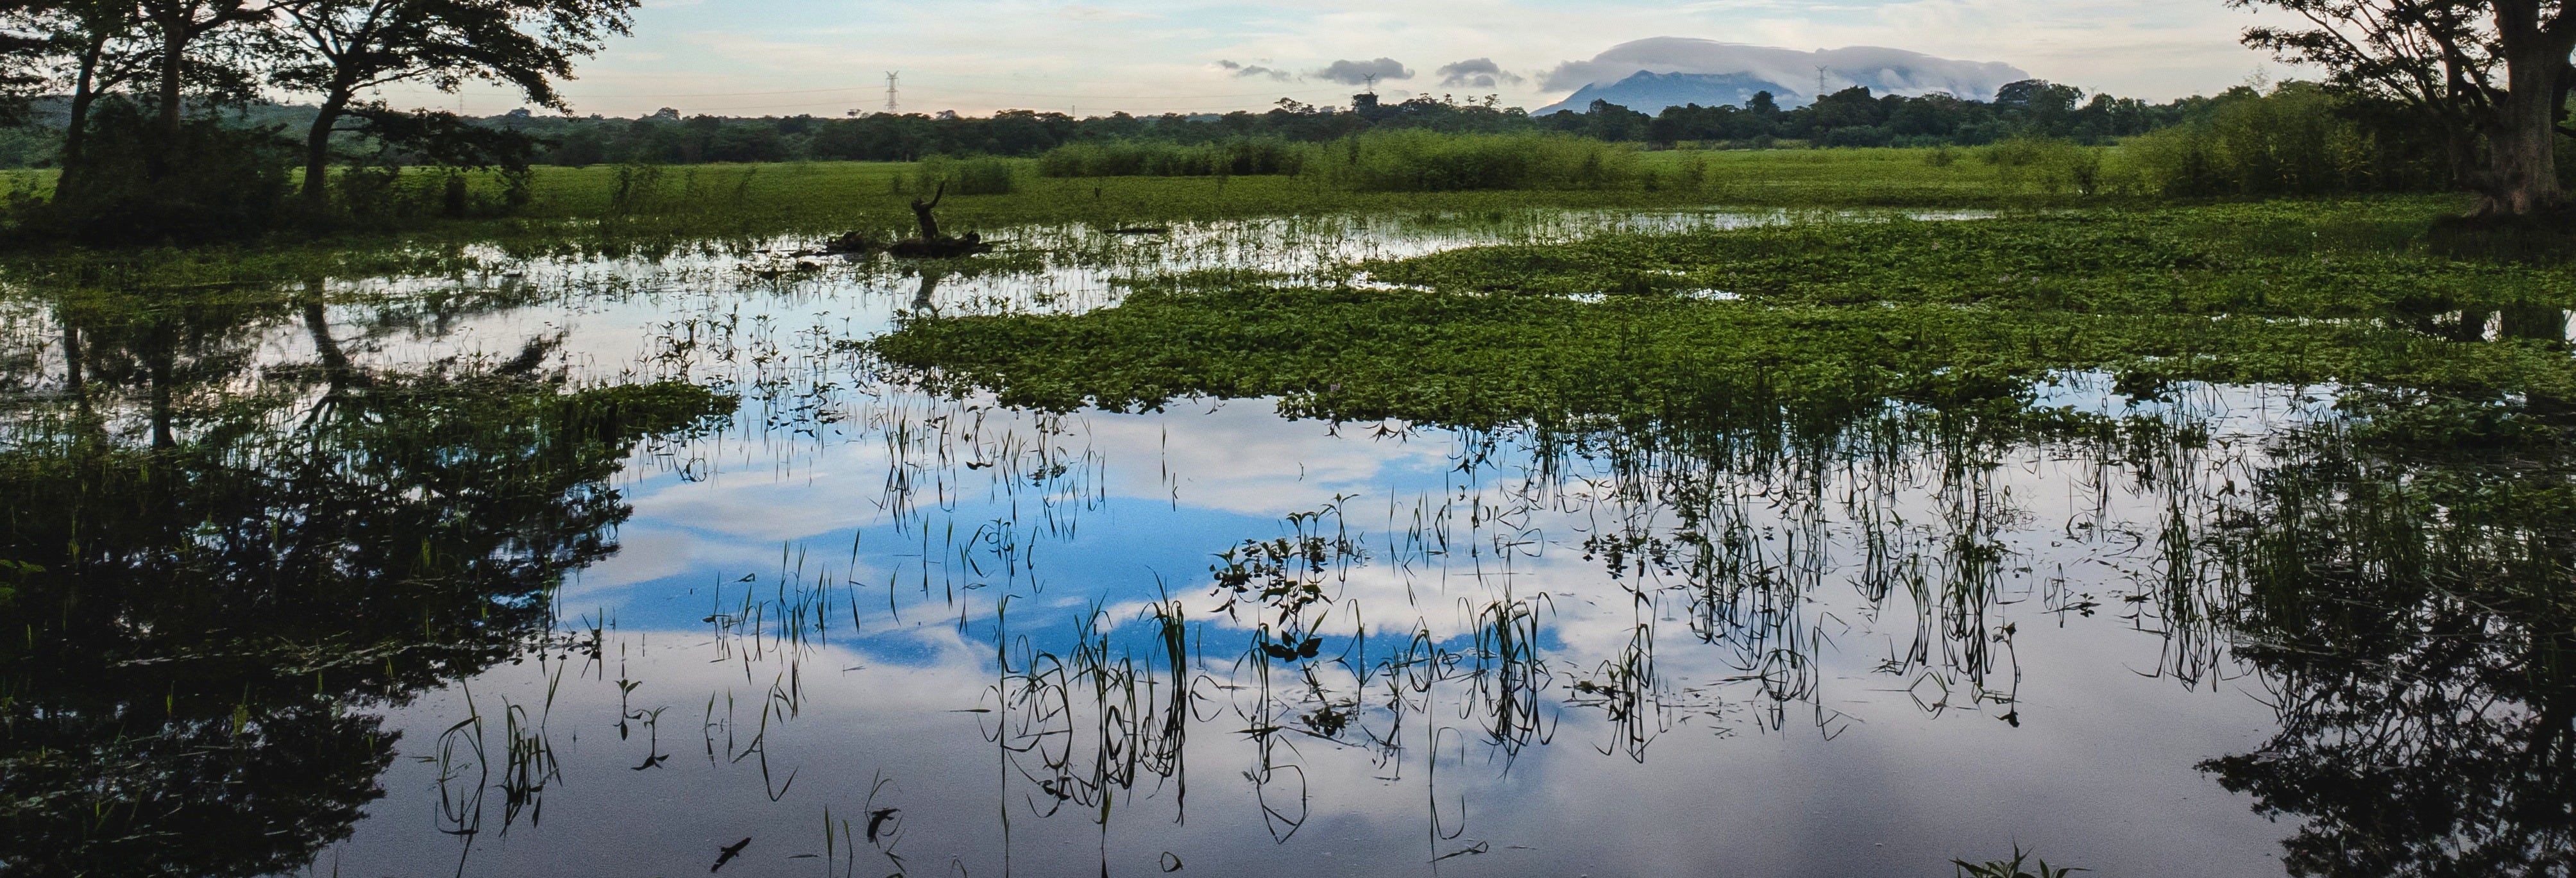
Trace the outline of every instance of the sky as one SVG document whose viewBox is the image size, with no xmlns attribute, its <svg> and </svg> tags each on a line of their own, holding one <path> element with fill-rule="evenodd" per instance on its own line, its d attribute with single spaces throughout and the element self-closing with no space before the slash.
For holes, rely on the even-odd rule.
<svg viewBox="0 0 2576 878">
<path fill-rule="evenodd" d="M 885 73 L 898 70 L 901 111 L 979 114 L 1011 108 L 1094 114 L 1264 110 L 1283 97 L 1320 105 L 1346 105 L 1360 75 L 1378 73 L 1377 92 L 1396 100 L 1416 94 L 1498 95 L 1504 105 L 1537 108 L 1576 88 L 1560 68 L 1635 39 L 1672 36 L 1808 50 L 1861 46 L 1888 46 L 1957 60 L 2005 62 L 2043 78 L 2118 95 L 2163 100 L 2296 73 L 2237 43 L 2237 34 L 2263 18 L 2216 0 L 1882 0 L 1800 3 L 1787 0 L 1706 0 L 1668 3 L 1433 0 L 1308 0 L 1296 3 L 1004 0 L 648 0 L 635 16 L 633 36 L 612 41 L 562 88 L 577 113 L 632 117 L 670 106 L 686 114 L 835 116 L 886 108 Z M 510 92 L 485 88 L 447 96 L 411 87 L 383 93 L 391 103 L 496 114 L 522 105 Z"/>
</svg>

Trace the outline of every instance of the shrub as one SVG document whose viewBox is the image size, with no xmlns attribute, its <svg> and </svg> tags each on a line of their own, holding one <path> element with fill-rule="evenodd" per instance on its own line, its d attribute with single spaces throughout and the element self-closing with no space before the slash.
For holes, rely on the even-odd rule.
<svg viewBox="0 0 2576 878">
<path fill-rule="evenodd" d="M 928 194 L 944 183 L 949 193 L 964 195 L 985 195 L 1008 194 L 1017 189 L 1013 165 L 1009 159 L 981 156 L 960 160 L 942 156 L 930 156 L 917 164 L 912 188 L 921 193 Z"/>
<path fill-rule="evenodd" d="M 1605 189 L 1628 185 L 1639 180 L 1637 157 L 1632 147 L 1564 134 L 1447 134 L 1414 129 L 1369 132 L 1320 145 L 1306 163 L 1307 170 L 1353 189 L 1363 191 L 1453 191 L 1491 189 Z"/>
<path fill-rule="evenodd" d="M 2261 196 L 2422 189 L 2438 184 L 2442 175 L 2420 144 L 2407 144 L 2394 126 L 2365 126 L 2345 101 L 2312 83 L 2289 82 L 2259 96 L 2248 90 L 2223 97 L 2211 112 L 2187 123 L 2131 138 L 2121 146 L 2122 174 L 2140 194 L 2175 196 Z"/>
<path fill-rule="evenodd" d="M 1985 160 L 1999 167 L 1997 180 L 2011 191 L 2034 191 L 2052 195 L 2070 193 L 2089 196 L 2103 193 L 2108 186 L 2103 148 L 2084 146 L 2065 139 L 2017 136 L 1993 144 L 1984 151 Z"/>
<path fill-rule="evenodd" d="M 32 205 L 22 229 L 100 244 L 183 243 L 251 238 L 275 228 L 286 219 L 289 168 L 298 159 L 294 146 L 274 128 L 236 129 L 205 118 L 184 123 L 171 145 L 152 117 L 130 102 L 103 102 L 91 119 L 92 130 L 77 175 L 79 185 L 40 205 Z"/>
<path fill-rule="evenodd" d="M 1304 156 L 1300 148 L 1278 138 L 1234 138 L 1207 144 L 1123 141 L 1067 144 L 1045 152 L 1038 158 L 1038 173 L 1050 177 L 1179 176 L 1272 175 L 1298 173 Z"/>
</svg>

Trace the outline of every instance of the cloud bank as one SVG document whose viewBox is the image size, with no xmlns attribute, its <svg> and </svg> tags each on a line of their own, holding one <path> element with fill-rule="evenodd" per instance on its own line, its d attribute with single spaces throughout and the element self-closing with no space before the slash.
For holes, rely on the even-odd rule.
<svg viewBox="0 0 2576 878">
<path fill-rule="evenodd" d="M 1525 77 L 1502 70 L 1492 59 L 1480 57 L 1457 62 L 1439 67 L 1435 73 L 1441 77 L 1441 85 L 1447 87 L 1496 88 L 1500 82 L 1509 82 L 1516 85 L 1524 81 Z"/>
<path fill-rule="evenodd" d="M 1381 57 L 1369 61 L 1337 60 L 1326 67 L 1308 74 L 1315 78 L 1337 83 L 1356 86 L 1365 85 L 1374 80 L 1401 80 L 1413 78 L 1415 72 L 1391 58 Z"/>
<path fill-rule="evenodd" d="M 1804 92 L 1815 88 L 1821 66 L 1827 92 L 1861 84 L 1880 94 L 1916 95 L 1939 92 L 1980 99 L 1990 98 L 2001 85 L 2031 77 L 2019 68 L 2004 63 L 1950 60 L 1898 49 L 1863 46 L 1809 52 L 1691 38 L 1657 37 L 1620 44 L 1587 61 L 1568 61 L 1542 75 L 1540 85 L 1550 90 L 1573 90 L 1587 85 L 1612 83 L 1640 72 L 1718 74 L 1743 73 Z"/>
</svg>

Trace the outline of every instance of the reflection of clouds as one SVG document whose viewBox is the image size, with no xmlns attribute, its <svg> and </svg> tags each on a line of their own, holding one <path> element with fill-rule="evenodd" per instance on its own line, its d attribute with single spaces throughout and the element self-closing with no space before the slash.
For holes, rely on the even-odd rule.
<svg viewBox="0 0 2576 878">
<path fill-rule="evenodd" d="M 1370 425 L 1343 425 L 1338 436 L 1329 434 L 1330 425 L 1315 421 L 1283 421 L 1265 399 L 1227 402 L 1177 401 L 1165 412 L 1134 415 L 1092 413 L 1085 416 L 1091 446 L 1109 455 L 1110 484 L 1117 495 L 1171 501 L 1190 507 L 1269 516 L 1319 509 L 1344 493 L 1385 493 L 1385 475 L 1443 471 L 1450 448 L 1445 434 L 1436 432 L 1406 440 L 1369 438 Z"/>
</svg>

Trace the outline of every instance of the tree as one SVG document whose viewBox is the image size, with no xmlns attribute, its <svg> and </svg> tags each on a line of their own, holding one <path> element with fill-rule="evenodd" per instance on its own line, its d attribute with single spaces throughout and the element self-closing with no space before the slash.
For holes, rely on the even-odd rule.
<svg viewBox="0 0 2576 878">
<path fill-rule="evenodd" d="M 2075 108 L 2084 95 L 2083 89 L 2036 79 L 2012 82 L 2000 87 L 1993 102 L 1996 110 L 2031 133 L 2051 136 L 2061 134 L 2070 126 Z"/>
<path fill-rule="evenodd" d="M 55 68 L 48 78 L 54 87 L 68 86 L 68 111 L 58 164 L 62 170 L 55 187 L 56 199 L 77 198 L 87 164 L 84 159 L 93 109 L 98 99 L 136 81 L 152 68 L 152 54 L 138 41 L 140 9 L 134 0 L 57 0 L 45 4 L 49 59 Z"/>
<path fill-rule="evenodd" d="M 555 641 L 552 592 L 570 572 L 615 552 L 614 531 L 632 510 L 611 486 L 634 442 L 700 429 L 731 410 L 731 401 L 680 382 L 576 389 L 544 366 L 542 337 L 512 362 L 372 370 L 341 356 L 315 281 L 301 297 L 106 296 L 58 305 L 67 398 L 12 410 L 0 425 L 0 560 L 14 636 L 0 643 L 0 837 L 10 841 L 0 872 L 13 876 L 155 875 L 259 876 L 300 870 L 322 846 L 347 837 L 394 756 L 395 733 L 372 714 Z M 318 361 L 257 369 L 258 341 L 300 317 Z M 234 387 L 256 370 L 260 387 L 205 406 L 185 403 L 213 386 Z"/>
<path fill-rule="evenodd" d="M 553 81 L 572 77 L 572 60 L 594 53 L 606 36 L 627 34 L 635 0 L 316 0 L 282 8 L 287 30 L 300 43 L 301 59 L 274 72 L 273 84 L 322 96 L 319 110 L 307 133 L 301 196 L 308 208 L 320 209 L 326 197 L 330 140 L 344 120 L 358 118 L 372 128 L 384 113 L 351 113 L 361 91 L 400 81 L 423 80 L 442 90 L 455 90 L 474 78 L 515 86 L 532 104 L 559 109 L 565 105 Z"/>
<path fill-rule="evenodd" d="M 22 124 L 33 93 L 42 86 L 46 78 L 42 73 L 44 59 L 50 52 L 52 42 L 48 37 L 49 4 L 36 0 L 0 0 L 0 124 Z"/>
<path fill-rule="evenodd" d="M 2557 440 L 2425 444 L 2413 437 L 2450 427 L 2454 436 L 2495 429 L 2458 409 L 2426 406 L 2400 414 L 2419 433 L 2397 442 L 2335 428 L 2299 431 L 2276 441 L 2277 464 L 2254 478 L 2256 505 L 2240 523 L 2204 539 L 2228 568 L 2212 601 L 2237 655 L 2259 669 L 2279 724 L 2261 749 L 2201 764 L 2224 788 L 2252 797 L 2255 810 L 2296 828 L 2283 843 L 2283 864 L 2292 875 L 2344 878 L 2567 875 L 2576 870 L 2576 662 L 2575 504 L 2563 489 L 2576 460 Z"/>
<path fill-rule="evenodd" d="M 163 138 L 163 150 L 178 149 L 183 121 L 183 99 L 189 82 L 208 71 L 192 70 L 191 53 L 200 39 L 234 25 L 270 21 L 278 10 L 294 0 L 273 0 L 255 5 L 251 0 L 138 0 L 140 22 L 158 44 L 153 53 L 153 72 L 158 95 L 156 132 Z"/>
<path fill-rule="evenodd" d="M 2332 71 L 2330 83 L 2349 93 L 2396 101 L 2442 132 L 2456 180 L 2481 196 L 2475 213 L 2484 216 L 2520 216 L 2561 210 L 2567 203 L 2556 174 L 2555 140 L 2565 127 L 2571 52 L 2576 52 L 2576 3 L 2563 0 L 2229 0 L 2235 6 L 2269 5 L 2297 13 L 2309 23 L 2307 29 L 2252 28 L 2243 37 L 2248 45 L 2272 50 L 2284 62 L 2322 65 Z"/>
</svg>

